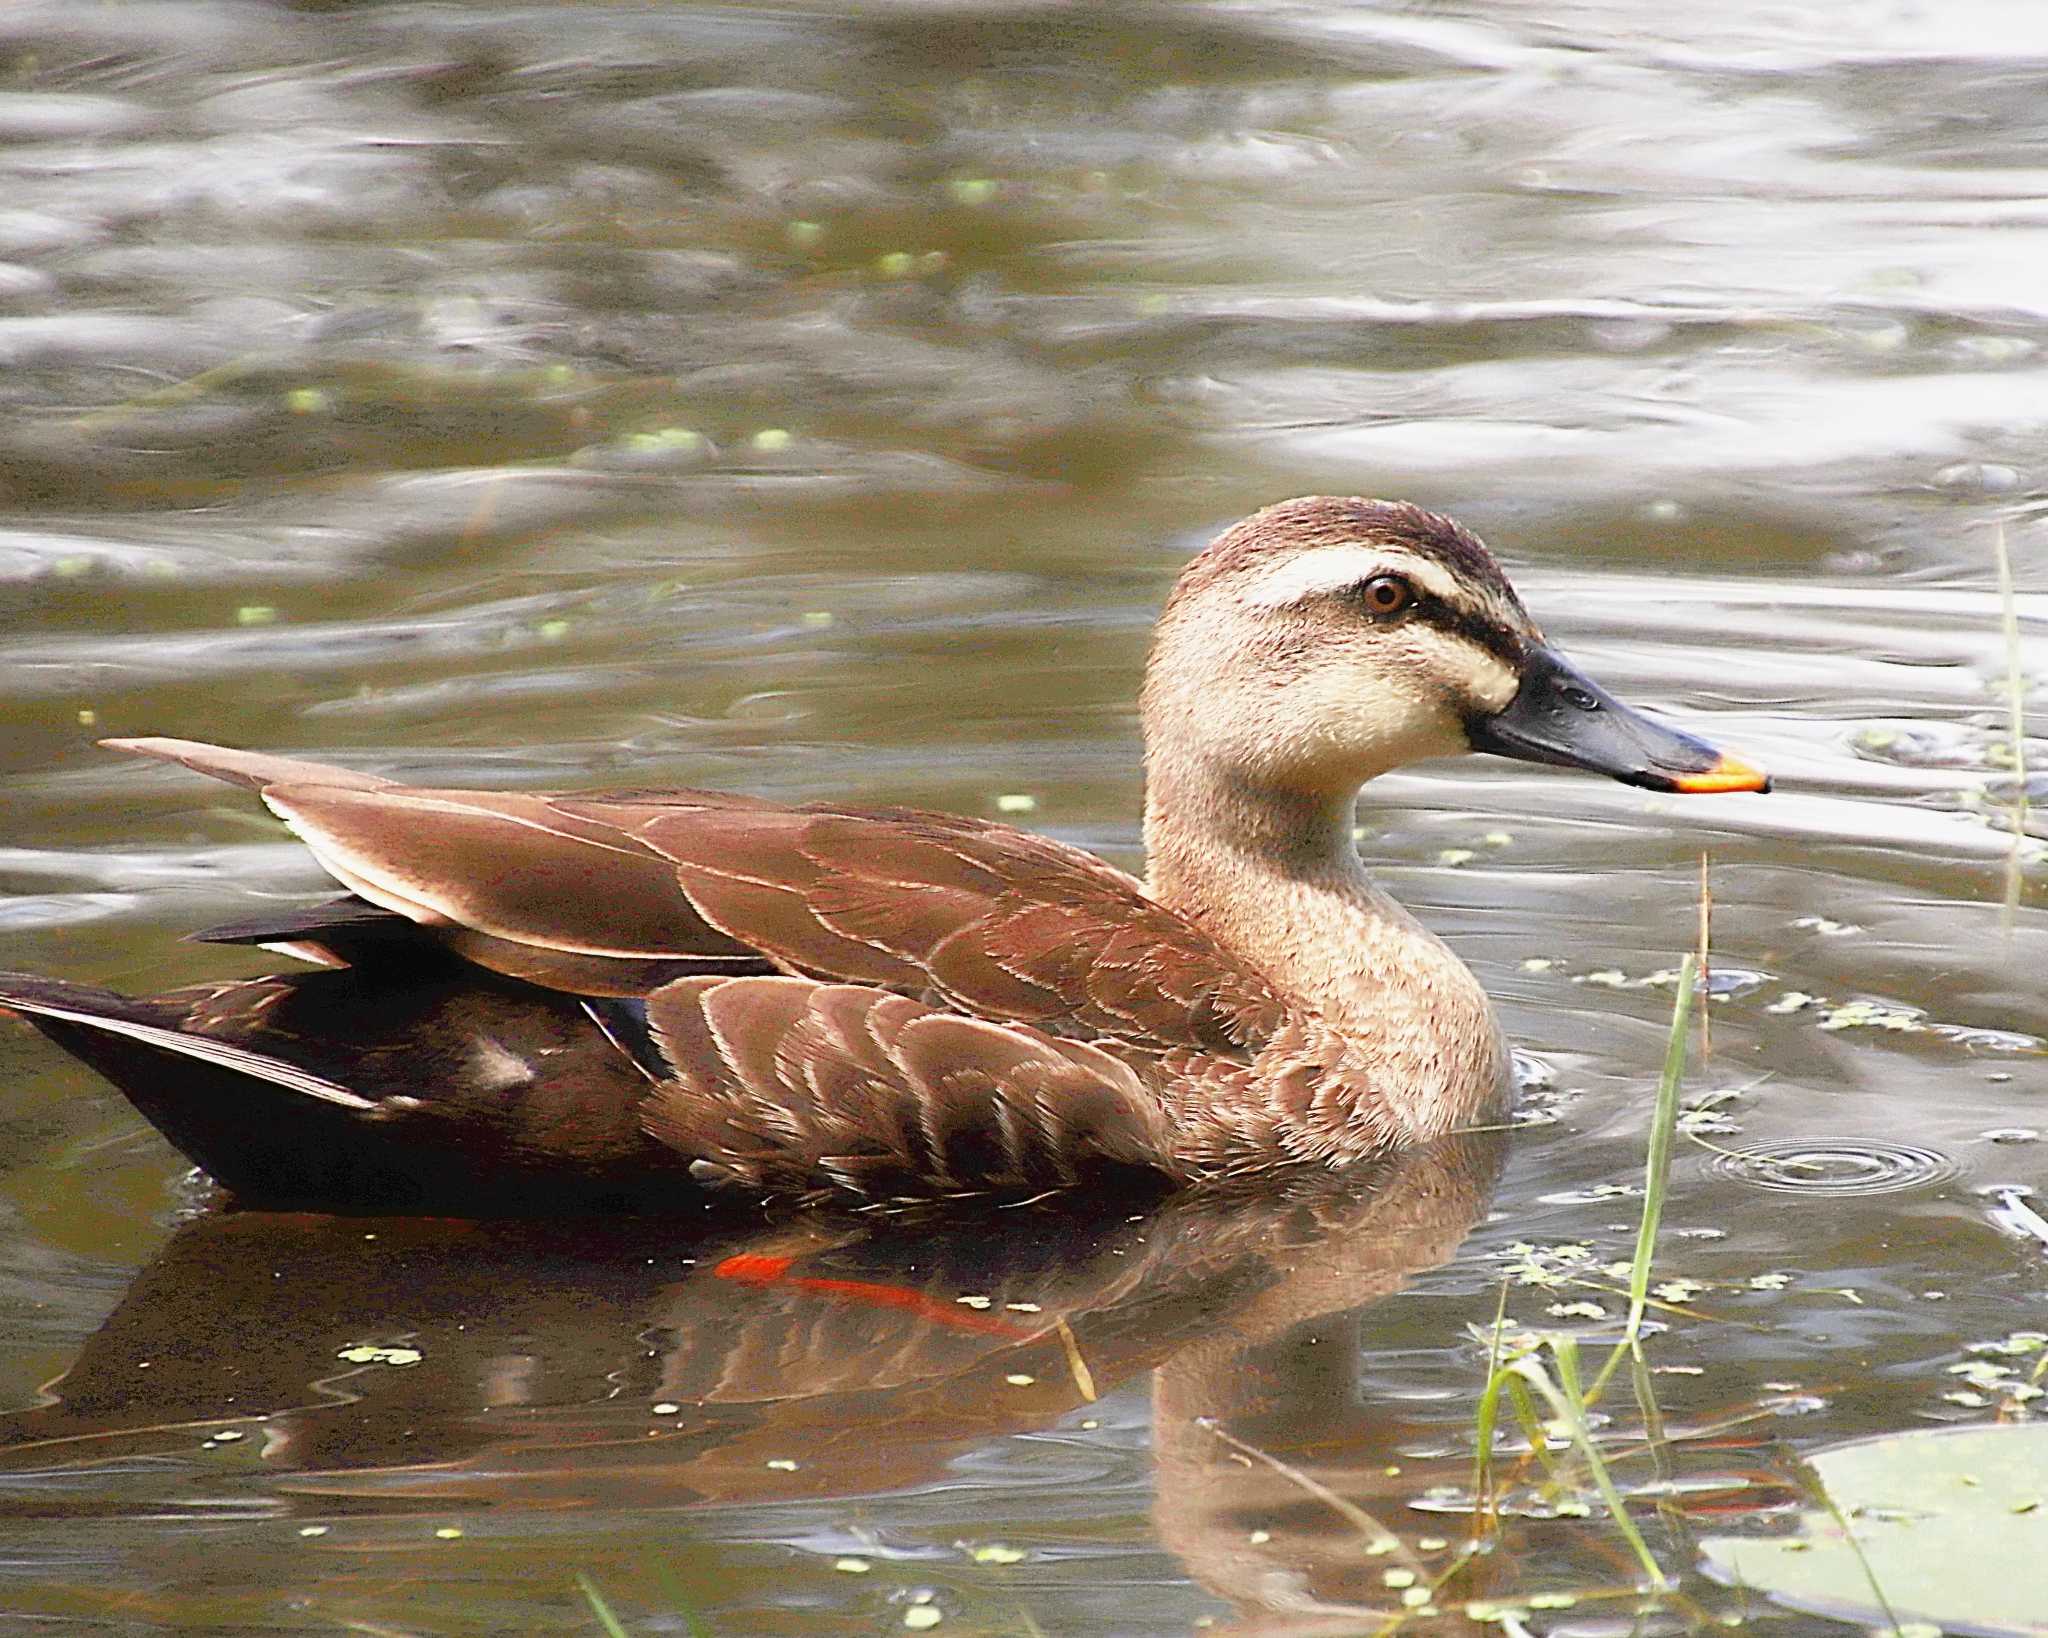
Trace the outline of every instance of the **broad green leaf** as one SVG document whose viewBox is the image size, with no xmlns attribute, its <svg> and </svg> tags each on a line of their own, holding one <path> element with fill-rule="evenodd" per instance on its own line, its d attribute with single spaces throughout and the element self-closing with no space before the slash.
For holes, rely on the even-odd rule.
<svg viewBox="0 0 2048 1638">
<path fill-rule="evenodd" d="M 1816 1505 L 1803 1511 L 1798 1532 L 1771 1536 L 1706 1538 L 1700 1544 L 1707 1571 L 1719 1580 L 1755 1589 L 1788 1606 L 1870 1624 L 1875 1632 L 1935 1626 L 1947 1632 L 2048 1638 L 2048 1422 L 1914 1431 L 1845 1443 L 1813 1454 L 1809 1463 L 1835 1508 Z"/>
</svg>

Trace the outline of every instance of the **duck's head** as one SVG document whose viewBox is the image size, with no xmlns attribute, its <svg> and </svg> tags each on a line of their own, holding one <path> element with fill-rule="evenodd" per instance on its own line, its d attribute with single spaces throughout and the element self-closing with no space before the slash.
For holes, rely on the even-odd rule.
<svg viewBox="0 0 2048 1638">
<path fill-rule="evenodd" d="M 1765 773 L 1616 700 L 1549 646 L 1484 545 L 1454 521 L 1411 505 L 1357 498 L 1307 497 L 1277 504 L 1235 525 L 1185 567 L 1162 615 L 1145 681 L 1145 719 L 1152 758 L 1192 755 L 1227 782 L 1336 797 L 1395 765 L 1472 750 L 1599 772 L 1631 785 L 1664 792 L 1764 791 L 1770 787 Z"/>
</svg>

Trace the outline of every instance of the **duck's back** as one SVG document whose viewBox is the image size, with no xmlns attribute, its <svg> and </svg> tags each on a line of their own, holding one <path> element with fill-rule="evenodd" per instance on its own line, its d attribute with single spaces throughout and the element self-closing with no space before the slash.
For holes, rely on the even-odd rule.
<svg viewBox="0 0 2048 1638">
<path fill-rule="evenodd" d="M 548 795 L 419 790 L 306 764 L 167 740 L 129 746 L 255 787 L 352 896 L 200 936 L 289 949 L 337 969 L 187 990 L 142 1002 L 38 979 L 0 980 L 0 1000 L 109 1074 L 178 1145 L 243 1198 L 421 1209 L 645 1201 L 694 1179 L 873 1198 L 1062 1187 L 1109 1167 L 1185 1182 L 1197 1174 L 1186 1090 L 1205 1076 L 1242 1070 L 1288 1016 L 1264 982 L 1124 874 L 1064 844 L 984 821 L 890 810 L 795 808 L 699 792 Z"/>
</svg>

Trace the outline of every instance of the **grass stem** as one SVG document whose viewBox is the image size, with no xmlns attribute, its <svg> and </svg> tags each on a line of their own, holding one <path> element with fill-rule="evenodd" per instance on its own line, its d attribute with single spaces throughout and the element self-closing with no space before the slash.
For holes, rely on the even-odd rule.
<svg viewBox="0 0 2048 1638">
<path fill-rule="evenodd" d="M 2006 864 L 2004 919 L 2006 936 L 2010 938 L 2020 896 L 2023 850 L 2027 838 L 2028 794 L 2025 743 L 2025 689 L 2015 587 L 2003 520 L 1996 525 L 1994 541 L 2005 662 L 2005 684 L 2009 741 L 2014 787 L 2011 817 L 2013 837 Z"/>
<path fill-rule="evenodd" d="M 1201 1424 L 1220 1442 L 1249 1461 L 1258 1461 L 1326 1506 L 1352 1525 L 1372 1548 L 1395 1555 L 1406 1567 L 1426 1575 L 1427 1569 L 1396 1533 L 1355 1504 L 1293 1465 L 1239 1438 L 1217 1423 L 1205 1418 Z"/>
<path fill-rule="evenodd" d="M 1487 1381 L 1475 1415 L 1474 1536 L 1483 1537 L 1497 1533 L 1499 1526 L 1493 1480 L 1493 1448 L 1500 1393 L 1505 1380 L 1502 1364 L 1508 1284 L 1503 1278 L 1499 1292 L 1489 1348 Z"/>
<path fill-rule="evenodd" d="M 576 1584 L 608 1638 L 631 1638 L 627 1631 L 588 1575 L 578 1570 L 574 1578 Z"/>
<path fill-rule="evenodd" d="M 1671 1586 L 1629 1514 L 1595 1442 L 1586 1414 L 1625 1357 L 1637 1361 L 1636 1383 L 1654 1449 L 1661 1449 L 1662 1431 L 1640 1350 L 1641 1326 L 1649 1301 L 1655 1249 L 1667 1195 L 1671 1155 L 1676 1133 L 1692 1006 L 1709 953 L 1712 902 L 1706 858 L 1702 855 L 1698 947 L 1681 961 L 1646 1153 L 1642 1207 L 1630 1270 L 1626 1330 L 1589 1389 L 1582 1384 L 1576 1340 L 1566 1333 L 1543 1338 L 1556 1370 L 1556 1381 L 1534 1355 L 1503 1361 L 1506 1285 L 1497 1308 L 1488 1363 L 1488 1378 L 1475 1416 L 1474 1534 L 1479 1535 L 1496 1513 L 1492 1459 L 1500 1396 L 1508 1392 L 1539 1460 L 1556 1478 L 1531 1395 L 1541 1396 L 1580 1454 L 1617 1528 L 1655 1587 L 1662 1591 Z"/>
<path fill-rule="evenodd" d="M 1713 901 L 1709 873 L 1710 862 L 1708 852 L 1703 849 L 1700 856 L 1697 949 L 1700 991 L 1703 998 L 1700 1009 L 1700 1043 L 1702 1060 L 1711 1057 L 1711 979 L 1710 952 Z"/>
<path fill-rule="evenodd" d="M 1667 1194 L 1670 1163 L 1686 1059 L 1686 1033 L 1698 969 L 1697 957 L 1690 953 L 1681 962 L 1663 1066 L 1658 1085 L 1645 1162 L 1644 1197 L 1630 1273 L 1630 1307 L 1626 1327 L 1626 1345 L 1636 1347 L 1649 1290 L 1656 1241 Z"/>
<path fill-rule="evenodd" d="M 1509 1370 L 1544 1400 L 1577 1449 L 1615 1525 L 1628 1544 L 1653 1586 L 1661 1591 L 1670 1585 L 1628 1512 L 1594 1440 L 1583 1410 L 1587 1399 L 1579 1379 L 1576 1343 L 1567 1335 L 1550 1336 L 1547 1342 L 1559 1376 L 1554 1383 L 1539 1361 L 1528 1355 L 1512 1363 Z"/>
</svg>

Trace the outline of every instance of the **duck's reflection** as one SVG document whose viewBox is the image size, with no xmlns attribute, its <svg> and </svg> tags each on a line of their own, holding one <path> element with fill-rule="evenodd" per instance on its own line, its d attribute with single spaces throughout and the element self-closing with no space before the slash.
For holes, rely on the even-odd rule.
<svg viewBox="0 0 2048 1638">
<path fill-rule="evenodd" d="M 1414 1483 L 1384 1477 L 1398 1434 L 1357 1403 L 1352 1375 L 1371 1304 L 1451 1255 L 1481 1211 L 1500 1157 L 1495 1138 L 1475 1135 L 1395 1158 L 1367 1173 L 1251 1200 L 1186 1198 L 1079 1214 L 1070 1200 L 952 1220 L 807 1215 L 778 1221 L 481 1223 L 222 1213 L 182 1227 L 41 1407 L 0 1420 L 5 1469 L 134 1471 L 137 1457 L 191 1452 L 196 1437 L 246 1437 L 270 1487 L 307 1504 L 675 1507 L 873 1494 L 933 1482 L 965 1453 L 1004 1434 L 1086 1422 L 1091 1401 L 1152 1372 L 1157 1533 L 1197 1579 L 1260 1624 L 1312 1631 L 1317 1610 L 1387 1605 L 1386 1559 L 1363 1550 L 1357 1508 L 1399 1524 Z M 1341 1493 L 1349 1513 L 1316 1496 L 1317 1486 Z"/>
</svg>

